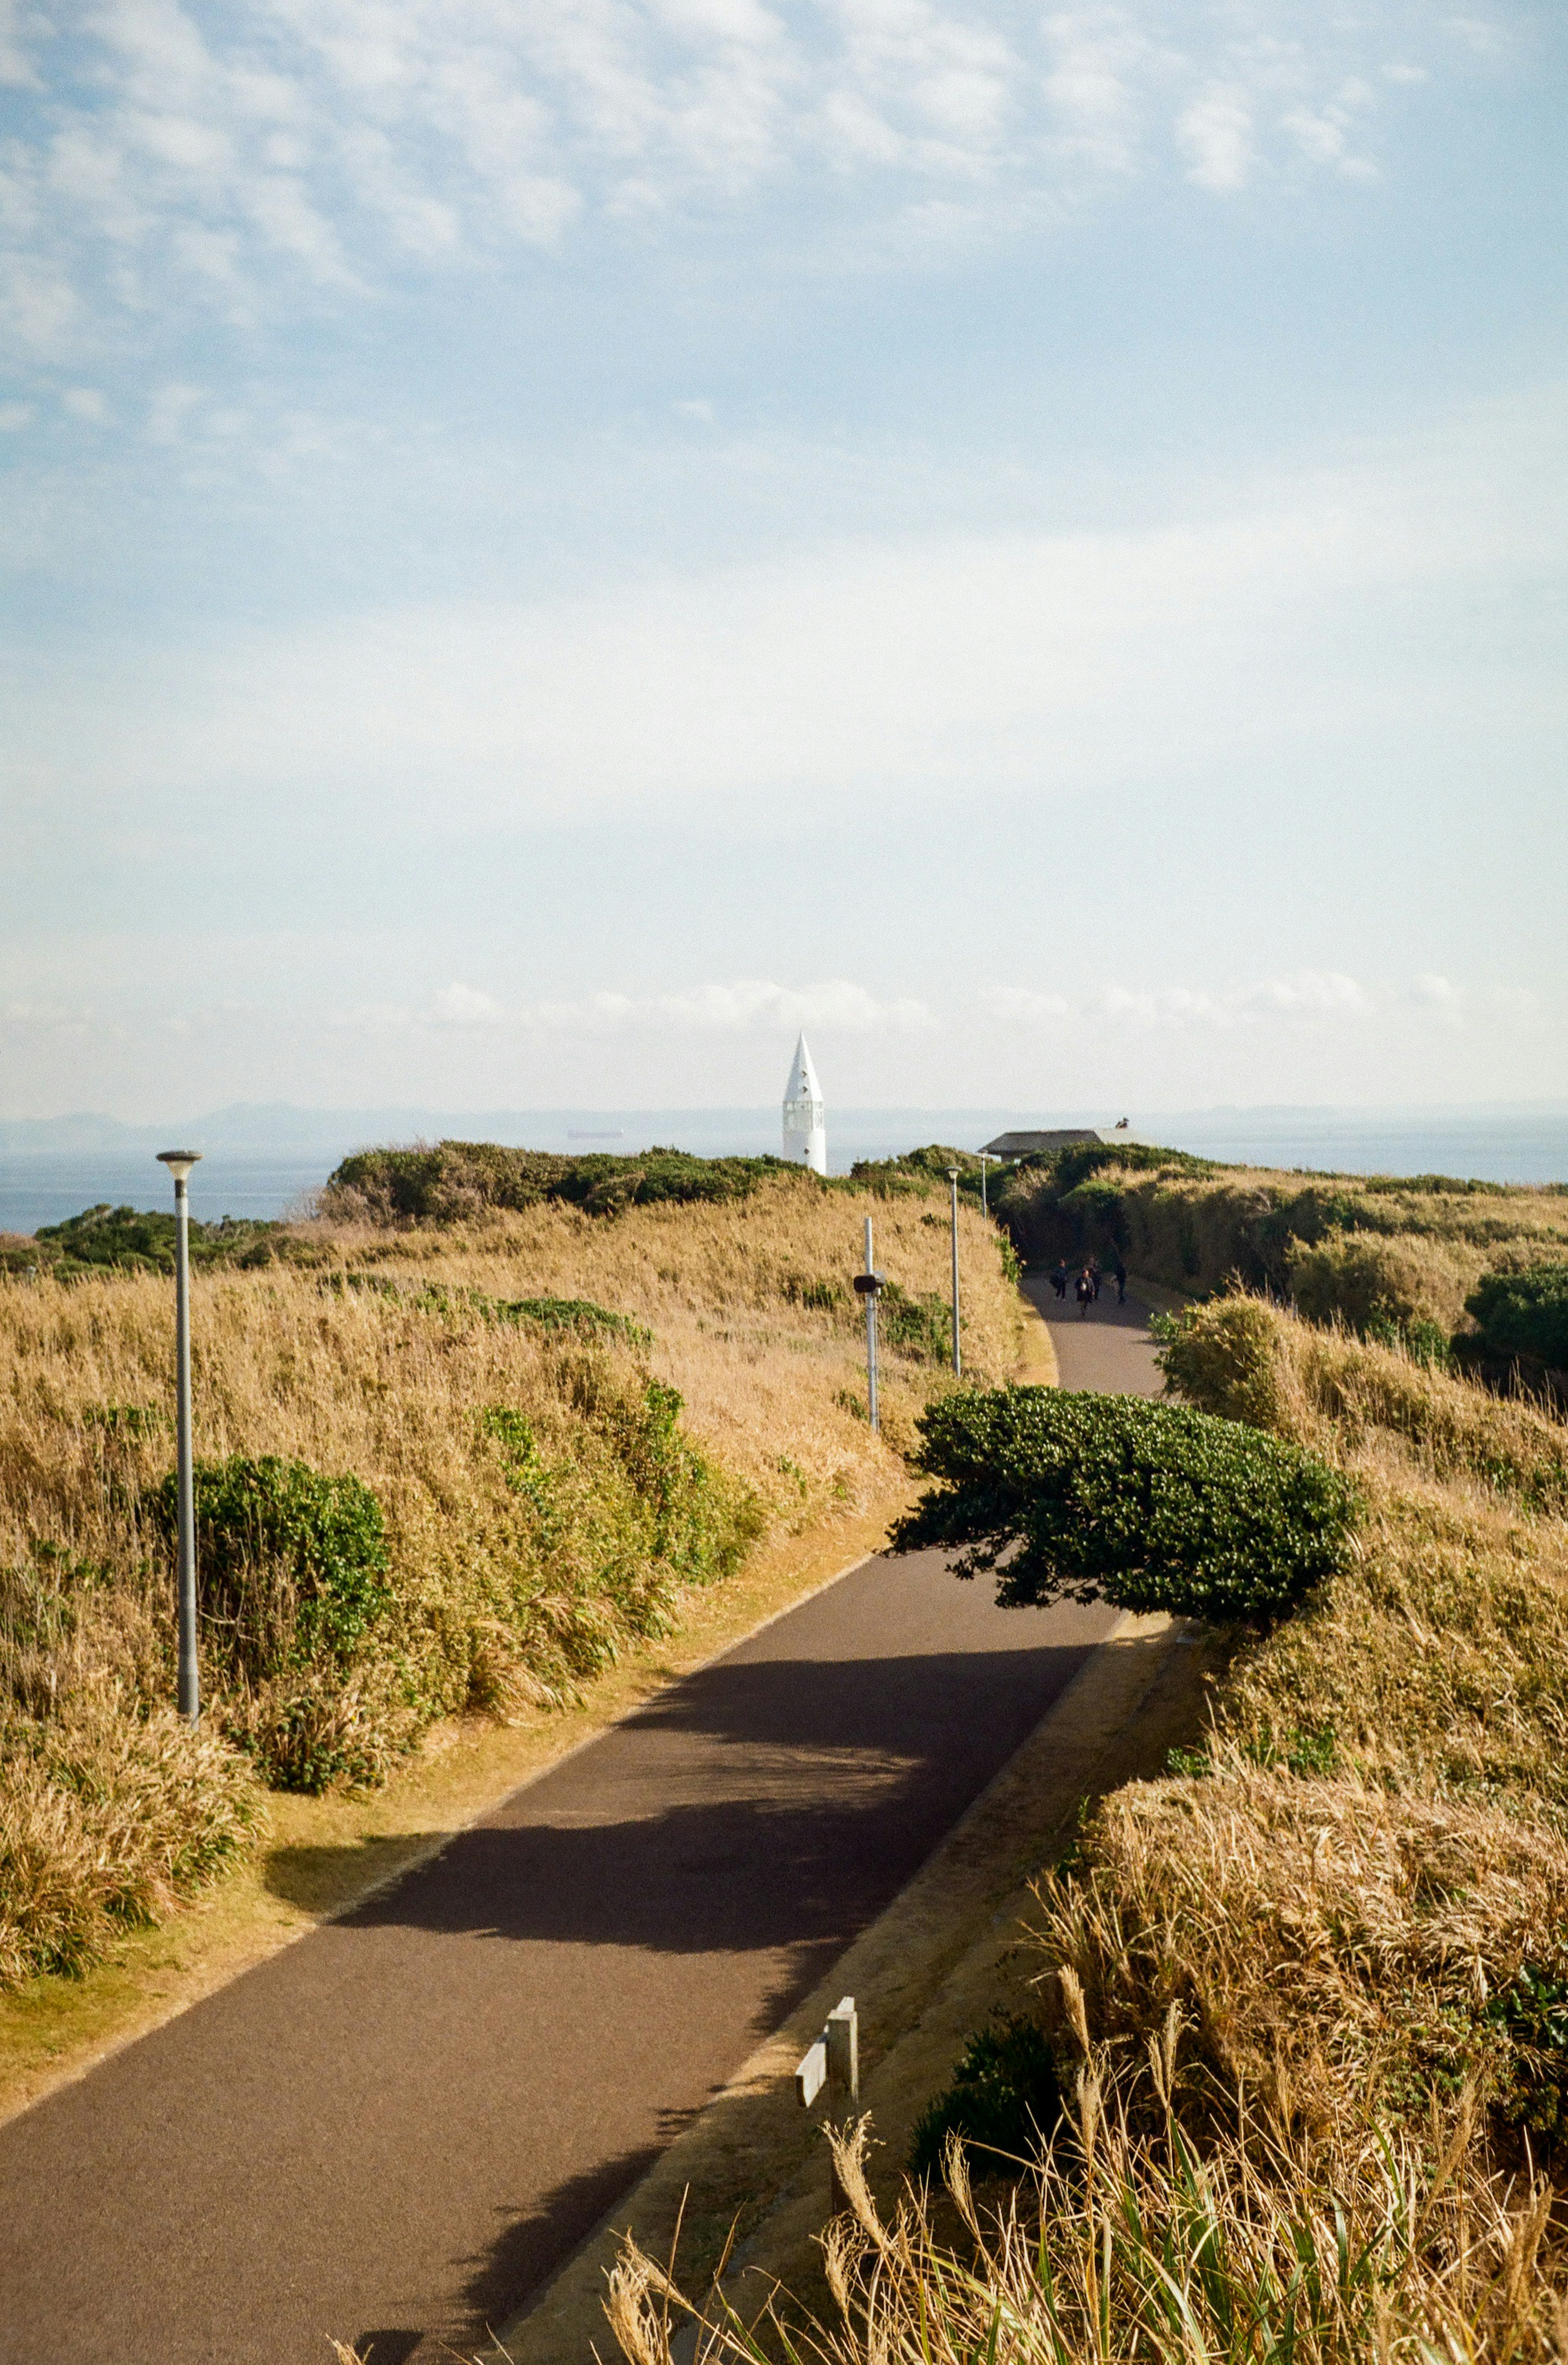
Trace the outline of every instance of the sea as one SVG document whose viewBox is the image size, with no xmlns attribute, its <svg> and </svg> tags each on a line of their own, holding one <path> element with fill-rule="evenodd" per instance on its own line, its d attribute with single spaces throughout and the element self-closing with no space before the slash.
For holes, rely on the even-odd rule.
<svg viewBox="0 0 1568 2365">
<path fill-rule="evenodd" d="M 497 1140 L 554 1151 L 628 1153 L 668 1144 L 705 1155 L 777 1153 L 780 1130 L 778 1108 L 463 1113 L 380 1112 L 367 1127 L 364 1113 L 231 1109 L 183 1129 L 204 1155 L 190 1182 L 192 1212 L 201 1221 L 301 1215 L 343 1156 L 374 1143 L 447 1137 Z M 1568 1105 L 1491 1109 L 1225 1108 L 1129 1115 L 1133 1137 L 1221 1160 L 1287 1169 L 1402 1175 L 1435 1173 L 1497 1182 L 1568 1182 Z M 147 1208 L 170 1205 L 173 1193 L 154 1151 L 166 1143 L 154 1130 L 81 1118 L 0 1124 L 0 1231 L 27 1235 L 100 1204 Z M 832 1171 L 935 1141 L 973 1150 L 1003 1130 L 1025 1126 L 1105 1126 L 1115 1121 L 1103 1111 L 1029 1112 L 1014 1109 L 829 1109 L 828 1136 Z"/>
</svg>

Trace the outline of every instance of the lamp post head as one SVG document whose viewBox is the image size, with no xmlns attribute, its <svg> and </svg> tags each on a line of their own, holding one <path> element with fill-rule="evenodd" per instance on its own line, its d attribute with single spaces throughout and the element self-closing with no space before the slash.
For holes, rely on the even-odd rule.
<svg viewBox="0 0 1568 2365">
<path fill-rule="evenodd" d="M 168 1168 L 177 1187 L 185 1182 L 195 1163 L 199 1162 L 202 1154 L 188 1150 L 179 1149 L 157 1153 L 157 1160 Z"/>
</svg>

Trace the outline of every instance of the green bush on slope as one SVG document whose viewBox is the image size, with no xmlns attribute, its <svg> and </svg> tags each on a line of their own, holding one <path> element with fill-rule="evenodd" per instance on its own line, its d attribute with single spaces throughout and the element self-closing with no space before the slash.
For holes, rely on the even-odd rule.
<svg viewBox="0 0 1568 2365">
<path fill-rule="evenodd" d="M 928 2105 L 914 2127 L 909 2163 L 914 2176 L 941 2176 L 949 2141 L 954 2135 L 982 2157 L 969 2159 L 972 2173 L 1014 2171 L 1053 2136 L 1062 2114 L 1063 2101 L 1048 2039 L 1036 2021 L 1012 2015 L 977 2032 L 969 2041 L 946 2090 Z"/>
<path fill-rule="evenodd" d="M 1530 1357 L 1552 1371 L 1568 1370 L 1568 1264 L 1557 1263 L 1520 1271 L 1486 1273 L 1466 1302 L 1466 1311 L 1476 1320 L 1484 1350 L 1500 1358 Z"/>
<path fill-rule="evenodd" d="M 218 1463 L 196 1462 L 193 1474 L 197 1587 L 207 1647 L 237 1680 L 256 1684 L 319 1655 L 346 1664 L 387 1607 L 386 1521 L 375 1496 L 353 1475 L 330 1477 L 299 1460 L 237 1455 Z M 154 1496 L 154 1512 L 166 1537 L 174 1539 L 177 1515 L 177 1476 L 170 1472 Z"/>
<path fill-rule="evenodd" d="M 956 1573 L 963 1577 L 1002 1567 L 996 1599 L 1004 1607 L 1103 1598 L 1136 1610 L 1163 1609 L 1212 1621 L 1266 1620 L 1289 1608 L 1343 1564 L 1359 1505 L 1354 1488 L 1314 1456 L 1236 1422 L 1137 1398 L 1028 1387 L 955 1393 L 923 1414 L 918 1467 L 940 1482 L 893 1530 L 894 1551 L 958 1547 Z"/>
<path fill-rule="evenodd" d="M 633 1156 L 596 1153 L 574 1157 L 492 1144 L 445 1140 L 435 1145 L 364 1150 L 344 1160 L 329 1179 L 320 1198 L 324 1215 L 386 1224 L 456 1223 L 490 1212 L 518 1212 L 548 1201 L 577 1206 L 594 1216 L 614 1215 L 632 1205 L 722 1203 L 748 1197 L 768 1178 L 803 1171 L 775 1157 L 704 1159 L 666 1146 Z"/>
<path fill-rule="evenodd" d="M 29 1265 L 58 1280 L 73 1280 L 106 1270 L 174 1272 L 176 1218 L 169 1210 L 144 1211 L 100 1203 L 58 1224 L 39 1227 L 35 1237 L 10 1236 L 0 1251 L 0 1272 L 22 1272 Z M 196 1268 L 225 1265 L 256 1266 L 294 1251 L 282 1223 L 226 1216 L 218 1224 L 188 1223 L 190 1261 Z"/>
</svg>

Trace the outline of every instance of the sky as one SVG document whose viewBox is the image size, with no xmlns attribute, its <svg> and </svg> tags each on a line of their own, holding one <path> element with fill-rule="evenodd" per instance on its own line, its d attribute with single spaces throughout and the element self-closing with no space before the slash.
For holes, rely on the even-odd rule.
<svg viewBox="0 0 1568 2365">
<path fill-rule="evenodd" d="M 778 1096 L 803 1026 L 832 1106 L 1482 1103 L 1566 1093 L 1568 421 L 1568 13 L 1530 0 L 1152 0 L 1042 6 L 1001 0 L 0 0 L 0 1116 L 99 1109 L 131 1122 L 237 1101 L 489 1107 L 756 1104 Z"/>
</svg>

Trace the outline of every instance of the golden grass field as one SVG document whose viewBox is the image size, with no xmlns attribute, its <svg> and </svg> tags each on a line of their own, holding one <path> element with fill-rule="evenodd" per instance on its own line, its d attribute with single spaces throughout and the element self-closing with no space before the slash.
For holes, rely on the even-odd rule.
<svg viewBox="0 0 1568 2365">
<path fill-rule="evenodd" d="M 297 1243 L 312 1261 L 196 1275 L 192 1286 L 197 1457 L 284 1455 L 368 1484 L 386 1513 L 391 1608 L 350 1664 L 283 1664 L 264 1680 L 241 1682 L 204 1631 L 207 1718 L 198 1738 L 173 1718 L 172 1585 L 169 1541 L 147 1505 L 173 1463 L 171 1290 L 151 1274 L 0 1286 L 0 1980 L 89 1964 L 126 1925 L 163 1914 L 251 1847 L 267 1812 L 256 1770 L 337 1764 L 341 1779 L 377 1780 L 436 1719 L 511 1715 L 571 1698 L 622 1651 L 678 1623 L 692 1586 L 721 1581 L 756 1542 L 858 1508 L 898 1484 L 917 1407 L 946 1377 L 929 1354 L 885 1353 L 881 1441 L 864 1420 L 863 1328 L 846 1280 L 861 1262 L 864 1214 L 877 1216 L 879 1261 L 915 1302 L 946 1289 L 946 1216 L 785 1179 L 725 1205 L 633 1207 L 610 1220 L 549 1205 L 465 1228 L 398 1233 L 304 1227 Z M 997 1234 L 964 1210 L 965 1357 L 977 1375 L 999 1380 L 1014 1369 L 1022 1317 Z M 653 1342 L 497 1317 L 498 1304 L 557 1296 L 589 1301 L 647 1328 Z M 674 1443 L 664 1438 L 649 1383 L 678 1390 L 685 1407 Z"/>
</svg>

